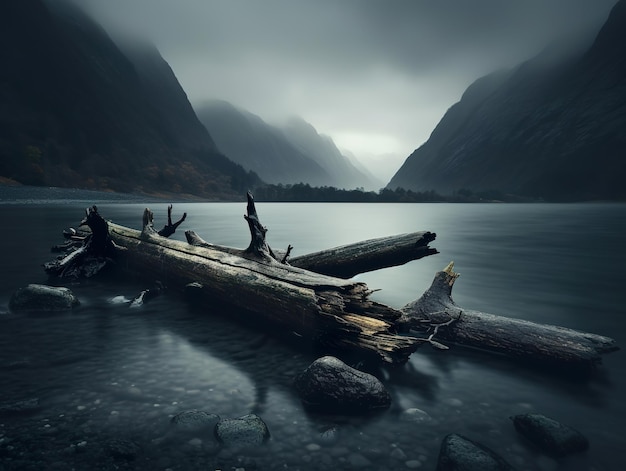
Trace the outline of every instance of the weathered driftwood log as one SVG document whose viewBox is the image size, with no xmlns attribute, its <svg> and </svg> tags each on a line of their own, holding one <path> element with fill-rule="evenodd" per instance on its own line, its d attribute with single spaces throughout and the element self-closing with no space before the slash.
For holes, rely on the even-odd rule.
<svg viewBox="0 0 626 471">
<path fill-rule="evenodd" d="M 217 246 L 202 241 L 201 246 L 165 239 L 153 229 L 151 210 L 144 211 L 144 227 L 141 232 L 104 221 L 94 208 L 87 214 L 92 216 L 90 226 L 92 234 L 86 238 L 80 249 L 53 263 L 54 271 L 47 266 L 46 270 L 59 276 L 67 276 L 70 265 L 78 269 L 87 244 L 96 244 L 93 252 L 111 256 L 116 253 L 118 265 L 175 288 L 194 282 L 204 299 L 215 299 L 242 311 L 258 322 L 267 322 L 329 347 L 369 352 L 390 363 L 403 363 L 422 343 L 428 343 L 435 348 L 448 349 L 437 340 L 455 343 L 553 367 L 589 371 L 600 361 L 600 355 L 618 349 L 613 339 L 560 327 L 544 325 L 459 308 L 451 298 L 451 291 L 458 274 L 454 273 L 452 264 L 437 274 L 431 286 L 420 299 L 409 304 L 399 311 L 368 299 L 371 291 L 365 284 L 317 273 L 285 264 L 265 242 L 266 229 L 260 223 L 253 200 L 249 194 L 247 220 L 251 234 L 251 243 L 247 249 L 235 249 Z M 400 330 L 420 332 L 417 337 L 398 335 Z"/>
<path fill-rule="evenodd" d="M 399 311 L 368 299 L 371 291 L 365 284 L 331 277 L 281 263 L 276 260 L 265 241 L 265 228 L 260 224 L 253 200 L 249 197 L 247 219 L 253 240 L 245 251 L 246 259 L 240 255 L 205 247 L 198 247 L 182 242 L 163 238 L 154 231 L 148 209 L 144 217 L 145 227 L 141 232 L 111 223 L 107 224 L 110 236 L 115 243 L 127 249 L 118 256 L 118 263 L 125 268 L 157 278 L 169 287 L 182 287 L 191 282 L 199 283 L 204 295 L 245 311 L 259 321 L 271 323 L 326 346 L 372 353 L 388 363 L 402 363 L 426 340 L 395 334 L 395 322 L 402 316 Z"/>
<path fill-rule="evenodd" d="M 602 336 L 551 325 L 538 324 L 528 321 L 500 316 L 462 308 L 453 301 L 451 294 L 454 283 L 459 275 L 453 271 L 452 261 L 443 271 L 437 273 L 431 286 L 420 298 L 402 308 L 403 317 L 399 322 L 410 328 L 415 328 L 421 331 L 424 324 L 437 325 L 437 338 L 442 341 L 479 349 L 549 367 L 579 371 L 590 371 L 601 362 L 601 354 L 618 350 L 615 340 Z M 444 325 L 447 321 L 451 321 L 449 325 Z"/>
<path fill-rule="evenodd" d="M 348 279 L 358 274 L 399 265 L 431 255 L 439 253 L 436 249 L 427 245 L 436 238 L 436 234 L 425 231 L 366 240 L 292 258 L 288 257 L 293 248 L 290 244 L 286 252 L 271 251 L 277 261 L 318 273 Z M 193 231 L 189 230 L 185 232 L 188 243 L 195 246 L 209 248 L 244 257 L 248 256 L 245 250 L 213 244 L 206 241 Z"/>
</svg>

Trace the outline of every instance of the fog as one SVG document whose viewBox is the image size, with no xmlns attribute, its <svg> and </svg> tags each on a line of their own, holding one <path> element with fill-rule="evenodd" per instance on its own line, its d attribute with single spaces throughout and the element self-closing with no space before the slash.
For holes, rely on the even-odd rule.
<svg viewBox="0 0 626 471">
<path fill-rule="evenodd" d="M 339 147 L 350 151 L 386 180 L 409 154 L 426 140 L 447 109 L 458 100 L 468 85 L 478 77 L 500 68 L 512 66 L 535 55 L 551 43 L 564 37 L 588 37 L 591 42 L 616 0 L 378 0 L 263 0 L 76 0 L 114 35 L 121 30 L 153 41 L 171 66 L 195 107 L 210 98 L 223 99 L 259 115 L 267 121 L 276 122 L 288 115 L 298 115 L 313 124 L 319 132 L 332 136 Z"/>
</svg>

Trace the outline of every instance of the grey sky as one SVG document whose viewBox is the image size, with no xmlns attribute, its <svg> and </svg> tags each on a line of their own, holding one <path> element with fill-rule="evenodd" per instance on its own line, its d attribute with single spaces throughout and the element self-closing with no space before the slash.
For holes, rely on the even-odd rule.
<svg viewBox="0 0 626 471">
<path fill-rule="evenodd" d="M 382 179 L 388 179 L 411 152 L 426 140 L 447 109 L 458 100 L 467 86 L 478 77 L 499 68 L 516 64 L 533 56 L 552 41 L 564 35 L 588 34 L 599 29 L 616 0 L 76 0 L 109 27 L 128 29 L 153 41 L 170 64 L 194 106 L 209 98 L 225 99 L 272 122 L 289 114 L 299 115 L 377 171 Z"/>
</svg>

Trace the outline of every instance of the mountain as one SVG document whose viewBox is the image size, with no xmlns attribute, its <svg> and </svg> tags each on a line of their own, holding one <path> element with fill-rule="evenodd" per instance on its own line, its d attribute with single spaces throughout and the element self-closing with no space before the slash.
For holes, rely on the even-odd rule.
<svg viewBox="0 0 626 471">
<path fill-rule="evenodd" d="M 151 43 L 131 38 L 116 39 L 116 43 L 124 54 L 133 64 L 142 84 L 143 91 L 149 99 L 151 105 L 157 113 L 162 124 L 162 138 L 174 146 L 184 146 L 194 150 L 206 150 L 215 152 L 217 148 L 212 138 L 206 129 L 198 119 L 187 96 L 169 65 L 162 57 L 156 47 Z"/>
<path fill-rule="evenodd" d="M 344 149 L 342 155 L 344 155 L 354 167 L 366 176 L 371 185 L 370 187 L 364 185 L 365 189 L 373 190 L 377 190 L 381 189 L 384 185 L 383 180 L 373 174 L 375 170 L 368 168 L 362 161 L 364 157 L 362 154 L 359 154 L 359 159 L 350 151 Z M 380 160 L 381 157 L 384 158 L 384 154 L 383 156 L 375 156 L 376 160 Z M 369 156 L 365 158 L 366 160 Z"/>
<path fill-rule="evenodd" d="M 419 191 L 432 190 L 442 193 L 450 193 L 462 189 L 477 191 L 494 191 L 557 200 L 626 199 L 626 185 L 622 184 L 626 171 L 626 121 L 626 0 L 621 0 L 613 8 L 608 19 L 589 48 L 581 54 L 557 63 L 553 60 L 554 54 L 549 50 L 511 70 L 496 72 L 478 80 L 467 89 L 460 101 L 449 109 L 426 142 L 409 157 L 391 180 L 387 187 L 393 189 L 400 187 Z"/>
<path fill-rule="evenodd" d="M 0 60 L 4 66 L 0 69 L 0 175 L 24 183 L 40 185 L 79 187 L 130 192 L 135 191 L 197 194 L 208 197 L 234 197 L 260 181 L 220 153 L 205 128 L 200 124 L 174 74 L 155 48 L 145 44 L 124 44 L 123 51 L 102 28 L 73 4 L 62 0 L 5 0 L 0 5 Z"/>
<path fill-rule="evenodd" d="M 355 168 L 339 151 L 330 137 L 318 134 L 314 127 L 300 118 L 292 118 L 282 127 L 268 124 L 259 116 L 237 107 L 223 100 L 212 100 L 204 103 L 196 109 L 197 115 L 213 137 L 219 149 L 244 168 L 254 171 L 266 182 L 276 184 L 308 183 L 314 186 L 330 186 L 352 188 L 363 186 L 370 186 L 371 180 L 364 174 Z"/>
<path fill-rule="evenodd" d="M 197 116 L 212 135 L 218 148 L 239 164 L 257 174 L 267 183 L 308 183 L 315 186 L 328 185 L 332 178 L 320 165 L 296 148 L 284 138 L 279 130 L 269 125 L 258 116 L 247 111 L 240 109 L 225 101 L 212 99 L 196 109 Z"/>
<path fill-rule="evenodd" d="M 350 159 L 339 151 L 331 137 L 321 134 L 309 123 L 298 117 L 291 117 L 281 129 L 286 139 L 304 153 L 312 158 L 331 175 L 336 187 L 350 189 L 361 187 L 377 190 L 381 187 L 380 183 L 366 171 L 359 169 Z"/>
</svg>

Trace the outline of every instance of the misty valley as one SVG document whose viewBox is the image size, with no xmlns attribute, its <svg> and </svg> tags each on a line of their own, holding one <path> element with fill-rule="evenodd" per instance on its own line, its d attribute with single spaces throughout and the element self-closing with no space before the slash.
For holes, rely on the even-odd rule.
<svg viewBox="0 0 626 471">
<path fill-rule="evenodd" d="M 3 0 L 0 4 L 0 238 L 0 471 L 79 470 L 430 470 L 621 471 L 624 465 L 626 402 L 625 324 L 622 291 L 626 222 L 626 0 L 430 2 L 187 1 Z"/>
<path fill-rule="evenodd" d="M 410 143 L 417 150 L 400 160 L 382 152 L 380 165 L 365 167 L 367 158 L 338 147 L 334 139 L 301 117 L 292 117 L 277 124 L 224 99 L 200 99 L 191 103 L 174 70 L 150 41 L 113 29 L 108 31 L 78 5 L 64 0 L 13 0 L 3 3 L 0 56 L 3 61 L 3 110 L 0 114 L 0 183 L 79 188 L 158 196 L 184 197 L 204 200 L 237 201 L 249 190 L 275 201 L 507 201 L 564 201 L 624 200 L 624 139 L 622 131 L 626 104 L 625 60 L 623 35 L 626 11 L 623 0 L 616 4 L 598 31 L 573 41 L 557 41 L 530 59 L 481 77 L 469 85 L 457 103 L 451 103 L 426 141 Z M 326 115 L 330 117 L 338 111 L 329 105 Z M 376 133 L 361 136 L 366 143 Z"/>
</svg>

